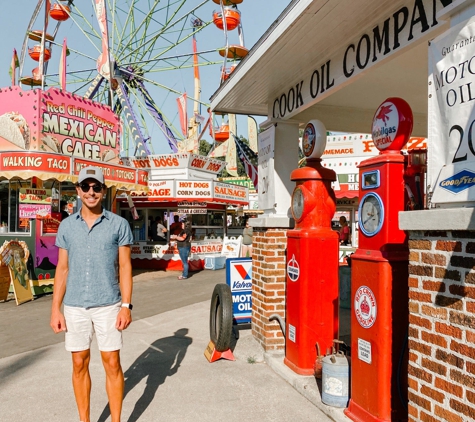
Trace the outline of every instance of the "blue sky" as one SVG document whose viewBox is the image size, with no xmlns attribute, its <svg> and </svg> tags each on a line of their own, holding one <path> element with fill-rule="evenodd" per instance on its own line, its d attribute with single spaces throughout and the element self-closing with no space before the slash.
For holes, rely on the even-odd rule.
<svg viewBox="0 0 475 422">
<path fill-rule="evenodd" d="M 4 2 L 0 16 L 0 25 L 2 36 L 2 43 L 0 43 L 0 87 L 10 86 L 11 80 L 8 73 L 14 48 L 20 53 L 30 19 L 37 2 L 36 0 L 16 0 L 12 2 Z M 265 32 L 290 2 L 290 0 L 244 0 L 238 7 L 241 12 L 245 46 L 250 49 Z M 149 78 L 178 91 L 186 91 L 189 95 L 193 96 L 193 76 L 192 69 L 184 69 L 152 74 Z M 150 92 L 163 112 L 175 127 L 179 127 L 176 99 L 177 95 L 166 91 L 153 88 Z M 221 65 L 213 65 L 200 68 L 201 84 L 202 91 L 200 99 L 206 103 L 219 86 L 220 69 Z M 224 34 L 212 24 L 197 35 L 198 51 L 217 49 L 225 46 Z M 82 39 L 82 35 L 64 23 L 60 28 L 56 39 L 61 43 L 66 36 L 69 47 L 76 49 L 86 48 L 87 40 Z M 218 5 L 210 1 L 197 15 L 204 20 L 210 20 L 213 9 L 218 9 Z M 238 134 L 246 137 L 247 131 L 246 119 L 238 118 Z M 181 11 L 188 11 L 203 0 L 187 0 Z M 31 69 L 37 64 L 27 57 L 23 77 L 31 73 Z M 50 69 L 57 67 L 60 52 L 53 49 L 53 56 L 50 62 Z M 168 147 L 160 142 L 154 146 L 155 153 L 169 153 Z M 230 44 L 239 44 L 237 31 L 231 31 L 229 35 Z M 207 56 L 209 60 L 218 61 L 223 59 L 213 52 Z M 33 29 L 42 29 L 42 24 L 40 20 L 34 23 Z M 193 104 L 189 102 L 188 107 L 188 116 L 191 117 Z M 68 71 L 78 63 L 68 62 Z M 156 133 L 154 128 L 149 128 L 151 136 L 155 137 Z M 186 50 L 191 52 L 191 44 L 183 46 Z M 89 6 L 90 2 L 86 0 L 78 0 Z M 29 40 L 29 48 L 34 43 Z M 53 26 L 50 22 L 49 33 Z M 264 120 L 257 118 L 258 122 Z M 201 114 L 206 114 L 204 109 Z"/>
</svg>

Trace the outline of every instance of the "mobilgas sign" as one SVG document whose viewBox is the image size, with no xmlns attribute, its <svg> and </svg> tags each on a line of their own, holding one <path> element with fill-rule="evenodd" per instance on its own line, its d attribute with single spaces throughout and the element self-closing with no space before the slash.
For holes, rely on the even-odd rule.
<svg viewBox="0 0 475 422">
<path fill-rule="evenodd" d="M 252 311 L 251 313 L 252 305 L 252 259 L 248 258 L 228 258 L 226 261 L 226 282 L 231 288 L 233 304 L 233 316 L 237 323 L 248 323 L 251 321 Z"/>
<path fill-rule="evenodd" d="M 389 14 L 375 26 L 371 28 L 367 28 L 342 49 L 336 52 L 334 56 L 325 58 L 316 65 L 312 73 L 283 92 L 270 104 L 269 115 L 275 118 L 289 118 L 303 110 L 309 105 L 318 101 L 319 97 L 328 94 L 328 90 L 335 89 L 338 85 L 346 84 L 348 79 L 354 77 L 395 52 L 419 39 L 422 35 L 426 35 L 439 24 L 436 18 L 437 13 L 452 4 L 452 0 L 413 0 L 406 5 Z"/>
</svg>

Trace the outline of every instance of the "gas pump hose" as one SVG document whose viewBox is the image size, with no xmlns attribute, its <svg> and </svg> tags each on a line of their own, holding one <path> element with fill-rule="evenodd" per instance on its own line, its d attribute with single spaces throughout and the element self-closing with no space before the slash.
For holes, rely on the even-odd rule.
<svg viewBox="0 0 475 422">
<path fill-rule="evenodd" d="M 279 314 L 273 314 L 269 316 L 269 321 L 277 320 L 280 326 L 280 327 L 285 339 L 285 324 L 282 318 Z"/>
<path fill-rule="evenodd" d="M 404 399 L 401 386 L 401 382 L 400 379 L 402 375 L 407 375 L 406 371 L 405 374 L 401 374 L 404 358 L 406 348 L 407 350 L 408 340 L 408 329 L 405 336 L 398 362 L 397 381 L 397 387 L 399 398 L 406 412 L 408 409 L 407 400 Z"/>
</svg>

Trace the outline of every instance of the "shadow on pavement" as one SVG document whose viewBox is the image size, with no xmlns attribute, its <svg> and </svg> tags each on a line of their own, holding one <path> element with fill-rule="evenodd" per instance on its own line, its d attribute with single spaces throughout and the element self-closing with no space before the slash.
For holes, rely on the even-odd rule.
<svg viewBox="0 0 475 422">
<path fill-rule="evenodd" d="M 185 327 L 176 331 L 173 336 L 162 338 L 155 341 L 135 361 L 124 373 L 125 381 L 125 386 L 124 397 L 130 392 L 146 377 L 146 386 L 141 396 L 136 403 L 132 412 L 128 419 L 128 422 L 133 422 L 137 421 L 153 400 L 159 386 L 163 384 L 168 376 L 176 374 L 185 355 L 188 347 L 192 344 L 192 339 L 187 336 L 189 330 Z M 110 415 L 109 407 L 107 404 L 97 422 L 104 422 Z"/>
<path fill-rule="evenodd" d="M 44 349 L 42 350 L 38 350 L 33 354 L 19 355 L 21 356 L 16 357 L 14 361 L 8 363 L 7 367 L 0 367 L 0 378 L 2 381 L 2 383 L 6 383 L 9 377 L 22 377 L 21 373 L 29 366 L 34 365 L 37 361 L 41 361 L 44 357 L 48 350 Z"/>
</svg>

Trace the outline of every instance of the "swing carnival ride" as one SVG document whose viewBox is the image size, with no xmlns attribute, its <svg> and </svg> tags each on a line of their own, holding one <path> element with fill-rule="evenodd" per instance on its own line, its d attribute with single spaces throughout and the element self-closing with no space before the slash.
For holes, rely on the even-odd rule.
<svg viewBox="0 0 475 422">
<path fill-rule="evenodd" d="M 238 9 L 238 5 L 244 0 L 212 0 L 221 7 L 213 12 L 213 22 L 217 28 L 223 31 L 226 45 L 217 51 L 223 58 L 223 65 L 221 69 L 220 84 L 225 83 L 241 60 L 248 54 L 248 50 L 244 44 L 244 35 L 240 11 Z M 209 132 L 214 141 L 214 147 L 210 152 L 209 156 L 214 157 L 225 156 L 227 164 L 226 169 L 228 173 L 234 176 L 238 176 L 236 160 L 236 147 L 234 138 L 237 134 L 236 119 L 236 115 L 229 115 L 218 113 L 211 113 L 210 117 L 211 121 Z M 232 43 L 230 35 L 237 33 L 238 39 L 238 43 Z M 221 120 L 220 124 L 214 126 L 215 116 L 220 116 Z"/>
<path fill-rule="evenodd" d="M 96 0 L 89 2 L 66 0 L 39 0 L 30 19 L 19 59 L 20 83 L 25 87 L 39 88 L 54 87 L 65 89 L 64 80 L 67 74 L 67 91 L 87 99 L 110 106 L 121 119 L 122 134 L 121 157 L 143 157 L 160 153 L 188 151 L 190 136 L 196 141 L 199 130 L 199 107 L 206 104 L 200 101 L 199 67 L 218 65 L 222 62 L 211 60 L 218 49 L 211 44 L 216 41 L 211 37 L 203 37 L 209 48 L 197 51 L 196 35 L 205 30 L 212 24 L 212 20 L 204 21 L 200 16 L 210 16 L 209 0 L 180 0 L 164 2 L 159 0 Z M 185 81 L 189 79 L 186 74 L 193 71 L 195 75 L 194 97 L 187 96 L 194 104 L 194 116 L 188 125 L 188 134 L 181 133 L 166 114 L 171 115 L 172 102 L 176 111 L 175 98 L 186 93 Z M 62 45 L 67 57 L 67 70 L 56 70 L 66 63 L 61 54 Z M 27 69 L 30 64 L 36 62 L 37 66 L 30 74 Z M 183 89 L 176 88 L 182 79 Z M 193 40 L 193 52 L 189 50 Z M 55 62 L 61 56 L 62 63 Z"/>
</svg>

